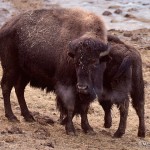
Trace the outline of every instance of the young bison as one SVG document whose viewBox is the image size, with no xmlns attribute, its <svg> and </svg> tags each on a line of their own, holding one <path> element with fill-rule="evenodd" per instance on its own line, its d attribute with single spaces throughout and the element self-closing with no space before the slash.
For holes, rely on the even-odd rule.
<svg viewBox="0 0 150 150">
<path fill-rule="evenodd" d="M 100 103 L 104 110 L 105 114 L 104 121 L 105 121 L 104 126 L 106 128 L 110 128 L 112 123 L 111 112 L 111 108 L 113 104 L 117 104 L 118 107 L 120 111 L 120 121 L 118 130 L 115 132 L 114 137 L 120 137 L 125 133 L 126 123 L 128 113 L 129 101 L 129 93 L 131 96 L 132 100 L 132 104 L 135 109 L 137 114 L 139 118 L 139 123 L 138 136 L 141 137 L 145 137 L 145 132 L 144 111 L 144 87 L 142 71 L 142 63 L 140 55 L 136 49 L 132 47 L 127 45 L 114 36 L 108 35 L 108 41 L 111 46 L 110 56 L 111 58 L 109 62 L 108 61 L 106 69 L 104 72 L 104 77 L 103 82 L 104 80 L 103 88 L 104 88 L 103 92 L 102 97 L 98 99 Z M 60 102 L 56 101 L 61 113 L 60 118 L 62 124 L 65 124 L 67 120 L 67 117 L 63 118 L 66 114 Z M 74 114 L 81 114 L 79 105 L 77 105 L 79 103 L 81 103 L 81 100 L 77 100 L 77 104 L 75 109 Z M 87 99 L 84 96 L 83 99 Z M 91 98 L 90 103 L 92 100 Z M 89 106 L 88 104 L 87 109 Z M 81 125 L 82 127 L 82 122 Z"/>
<path fill-rule="evenodd" d="M 103 20 L 92 13 L 84 11 L 80 9 L 66 9 L 58 7 L 47 10 L 36 10 L 23 13 L 5 24 L 0 31 L 0 57 L 3 70 L 3 74 L 1 83 L 4 100 L 5 116 L 11 121 L 17 120 L 16 116 L 13 114 L 10 102 L 10 92 L 14 86 L 18 101 L 21 109 L 21 113 L 26 121 L 33 121 L 34 119 L 30 113 L 26 104 L 24 96 L 24 90 L 28 82 L 32 86 L 47 90 L 48 91 L 54 91 L 63 104 L 67 111 L 68 119 L 66 125 L 66 130 L 68 134 L 74 134 L 75 130 L 73 124 L 72 119 L 75 103 L 76 96 L 75 91 L 82 93 L 90 97 L 94 98 L 95 94 L 101 95 L 102 92 L 103 74 L 106 64 L 98 61 L 110 52 L 107 45 L 107 32 Z M 98 85 L 96 83 L 98 77 L 97 74 L 101 75 Z M 85 116 L 86 112 L 84 112 Z"/>
<path fill-rule="evenodd" d="M 138 51 L 134 48 L 125 44 L 116 37 L 112 35 L 108 36 L 108 40 L 111 46 L 111 50 L 110 55 L 112 58 L 110 62 L 107 65 L 106 69 L 104 73 L 104 90 L 102 96 L 102 98 L 99 98 L 99 102 L 103 108 L 105 113 L 104 122 L 105 120 L 104 127 L 109 128 L 111 127 L 112 120 L 111 115 L 111 108 L 113 104 L 117 104 L 118 107 L 120 111 L 120 120 L 119 127 L 115 133 L 114 136 L 116 137 L 120 137 L 125 133 L 126 123 L 128 113 L 129 101 L 129 95 L 131 96 L 132 100 L 132 104 L 135 109 L 139 119 L 138 137 L 145 137 L 145 131 L 144 110 L 144 85 L 142 71 L 142 62 L 141 57 Z"/>
</svg>

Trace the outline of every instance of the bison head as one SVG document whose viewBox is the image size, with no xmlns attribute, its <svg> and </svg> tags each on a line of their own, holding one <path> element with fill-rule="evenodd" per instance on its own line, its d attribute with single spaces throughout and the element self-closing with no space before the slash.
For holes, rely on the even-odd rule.
<svg viewBox="0 0 150 150">
<path fill-rule="evenodd" d="M 68 55 L 73 58 L 75 65 L 77 77 L 77 89 L 79 93 L 88 94 L 95 93 L 99 96 L 100 96 L 103 90 L 103 74 L 106 67 L 106 62 L 108 57 L 109 51 L 108 45 L 95 38 L 89 38 L 81 37 L 81 38 L 71 41 L 69 45 L 69 50 Z"/>
</svg>

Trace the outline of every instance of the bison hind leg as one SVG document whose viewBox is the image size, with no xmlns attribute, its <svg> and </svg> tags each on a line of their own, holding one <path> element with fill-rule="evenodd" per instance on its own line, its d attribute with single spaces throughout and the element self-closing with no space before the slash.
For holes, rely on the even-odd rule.
<svg viewBox="0 0 150 150">
<path fill-rule="evenodd" d="M 123 134 L 125 134 L 126 125 L 128 113 L 129 103 L 129 99 L 124 100 L 122 103 L 121 102 L 118 106 L 120 111 L 120 119 L 119 126 L 117 130 L 114 134 L 115 139 L 116 138 L 119 138 L 123 136 Z"/>
<path fill-rule="evenodd" d="M 138 105 L 134 105 L 133 103 L 133 106 L 135 109 L 139 119 L 139 123 L 138 134 L 139 137 L 145 137 L 145 127 L 144 114 L 144 102 L 140 102 L 142 103 L 138 103 Z"/>
<path fill-rule="evenodd" d="M 21 114 L 27 122 L 31 122 L 35 121 L 33 117 L 29 111 L 27 106 L 26 103 L 24 96 L 24 90 L 29 81 L 27 78 L 21 75 L 20 75 L 17 81 L 16 82 L 15 86 L 15 90 L 18 100 L 21 110 Z"/>
<path fill-rule="evenodd" d="M 10 71 L 5 70 L 3 73 L 1 84 L 3 97 L 4 99 L 4 100 L 5 116 L 7 117 L 9 121 L 15 122 L 18 121 L 17 117 L 15 116 L 12 110 L 10 100 L 10 95 L 12 88 L 13 88 L 16 77 L 15 73 L 13 71 L 9 70 Z"/>
</svg>

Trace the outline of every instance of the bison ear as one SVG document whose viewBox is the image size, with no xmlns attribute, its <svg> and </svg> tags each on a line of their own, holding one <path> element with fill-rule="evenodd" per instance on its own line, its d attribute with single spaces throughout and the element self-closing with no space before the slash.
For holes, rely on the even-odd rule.
<svg viewBox="0 0 150 150">
<path fill-rule="evenodd" d="M 69 43 L 69 47 L 68 54 L 70 57 L 74 58 L 75 52 L 77 48 L 77 44 L 75 39 L 74 41 L 70 41 Z"/>
</svg>

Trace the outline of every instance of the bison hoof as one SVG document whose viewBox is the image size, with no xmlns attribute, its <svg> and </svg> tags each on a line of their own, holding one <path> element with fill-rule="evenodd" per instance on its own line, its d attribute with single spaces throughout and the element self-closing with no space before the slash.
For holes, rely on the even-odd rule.
<svg viewBox="0 0 150 150">
<path fill-rule="evenodd" d="M 145 131 L 138 131 L 138 137 L 143 137 L 144 139 L 145 135 Z"/>
<path fill-rule="evenodd" d="M 60 120 L 60 124 L 62 125 L 66 125 L 67 121 L 67 117 L 63 118 L 65 119 Z"/>
<path fill-rule="evenodd" d="M 94 130 L 90 130 L 86 131 L 87 136 L 88 135 L 93 135 L 91 136 L 96 135 L 96 132 Z"/>
<path fill-rule="evenodd" d="M 27 115 L 29 116 L 24 116 L 25 121 L 30 122 L 35 122 L 35 120 L 33 116 L 31 115 Z"/>
<path fill-rule="evenodd" d="M 5 115 L 10 122 L 19 122 L 19 121 L 15 115 Z"/>
<path fill-rule="evenodd" d="M 68 127 L 66 123 L 65 130 L 66 128 L 66 133 L 69 135 L 75 136 L 76 134 L 75 133 L 75 129 L 73 125 L 69 126 Z"/>
<path fill-rule="evenodd" d="M 114 136 L 112 137 L 117 138 L 121 138 L 123 135 L 125 133 L 118 130 L 114 133 Z"/>
<path fill-rule="evenodd" d="M 20 121 L 16 118 L 18 117 L 12 117 L 7 119 L 11 122 L 18 122 Z"/>
<path fill-rule="evenodd" d="M 76 133 L 73 131 L 67 131 L 67 135 L 74 136 L 76 136 Z"/>
</svg>

